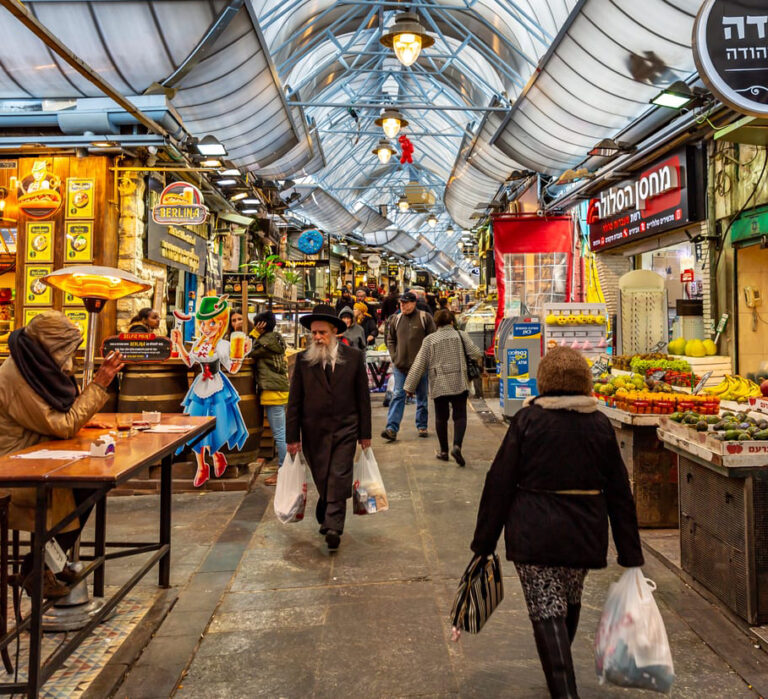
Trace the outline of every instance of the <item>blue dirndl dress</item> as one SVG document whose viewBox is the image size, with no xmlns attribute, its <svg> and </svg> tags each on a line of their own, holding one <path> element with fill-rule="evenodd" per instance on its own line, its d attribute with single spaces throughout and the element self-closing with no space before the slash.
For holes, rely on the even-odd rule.
<svg viewBox="0 0 768 699">
<path fill-rule="evenodd" d="M 215 349 L 215 356 L 205 356 L 193 349 L 190 353 L 191 362 L 202 364 L 203 371 L 196 376 L 187 394 L 182 402 L 184 413 L 193 416 L 216 416 L 216 427 L 212 432 L 189 443 L 190 448 L 198 454 L 204 447 L 208 447 L 212 453 L 220 451 L 225 445 L 232 449 L 242 449 L 249 435 L 239 407 L 240 396 L 226 375 L 221 371 L 211 371 L 215 368 L 210 366 L 206 369 L 206 365 L 218 365 L 229 370 L 231 366 L 228 341 L 220 340 Z"/>
</svg>

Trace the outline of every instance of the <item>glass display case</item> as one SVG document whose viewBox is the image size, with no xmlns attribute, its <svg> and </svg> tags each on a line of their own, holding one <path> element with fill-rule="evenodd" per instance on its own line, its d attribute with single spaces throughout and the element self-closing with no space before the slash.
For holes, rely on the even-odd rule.
<svg viewBox="0 0 768 699">
<path fill-rule="evenodd" d="M 493 338 L 493 331 L 495 327 L 495 322 L 497 310 L 497 306 L 495 301 L 480 301 L 456 318 L 459 329 L 465 331 L 473 342 L 484 351 L 488 349 Z"/>
</svg>

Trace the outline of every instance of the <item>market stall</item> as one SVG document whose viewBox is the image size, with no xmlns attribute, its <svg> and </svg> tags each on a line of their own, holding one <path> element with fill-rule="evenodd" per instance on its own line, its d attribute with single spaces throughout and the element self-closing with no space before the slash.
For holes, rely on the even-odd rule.
<svg viewBox="0 0 768 699">
<path fill-rule="evenodd" d="M 724 413 L 706 427 L 697 422 L 678 422 L 670 417 L 661 417 L 658 435 L 668 450 L 679 458 L 679 495 L 681 568 L 717 596 L 730 609 L 751 624 L 765 624 L 768 619 L 768 528 L 768 402 L 753 398 L 765 412 Z"/>
</svg>

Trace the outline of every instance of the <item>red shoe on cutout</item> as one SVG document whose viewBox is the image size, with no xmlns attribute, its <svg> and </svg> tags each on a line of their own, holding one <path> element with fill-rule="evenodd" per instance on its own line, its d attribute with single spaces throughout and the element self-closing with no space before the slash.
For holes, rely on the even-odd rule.
<svg viewBox="0 0 768 699">
<path fill-rule="evenodd" d="M 210 477 L 210 468 L 208 464 L 203 461 L 198 461 L 197 471 L 193 481 L 193 486 L 197 488 L 201 487 Z"/>
<path fill-rule="evenodd" d="M 226 458 L 224 454 L 220 452 L 216 452 L 213 454 L 214 470 L 215 475 L 218 479 L 223 475 L 227 467 L 227 462 Z"/>
</svg>

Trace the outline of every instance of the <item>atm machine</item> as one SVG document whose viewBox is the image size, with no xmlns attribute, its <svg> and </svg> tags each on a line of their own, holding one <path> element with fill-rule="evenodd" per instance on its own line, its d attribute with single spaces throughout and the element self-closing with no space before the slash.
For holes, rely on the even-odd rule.
<svg viewBox="0 0 768 699">
<path fill-rule="evenodd" d="M 525 399 L 538 394 L 536 377 L 542 353 L 542 328 L 540 320 L 534 317 L 519 316 L 512 318 L 506 318 L 501 321 L 496 336 L 496 350 L 497 372 L 500 383 L 499 387 L 500 403 L 504 418 L 509 419 L 521 408 Z"/>
</svg>

